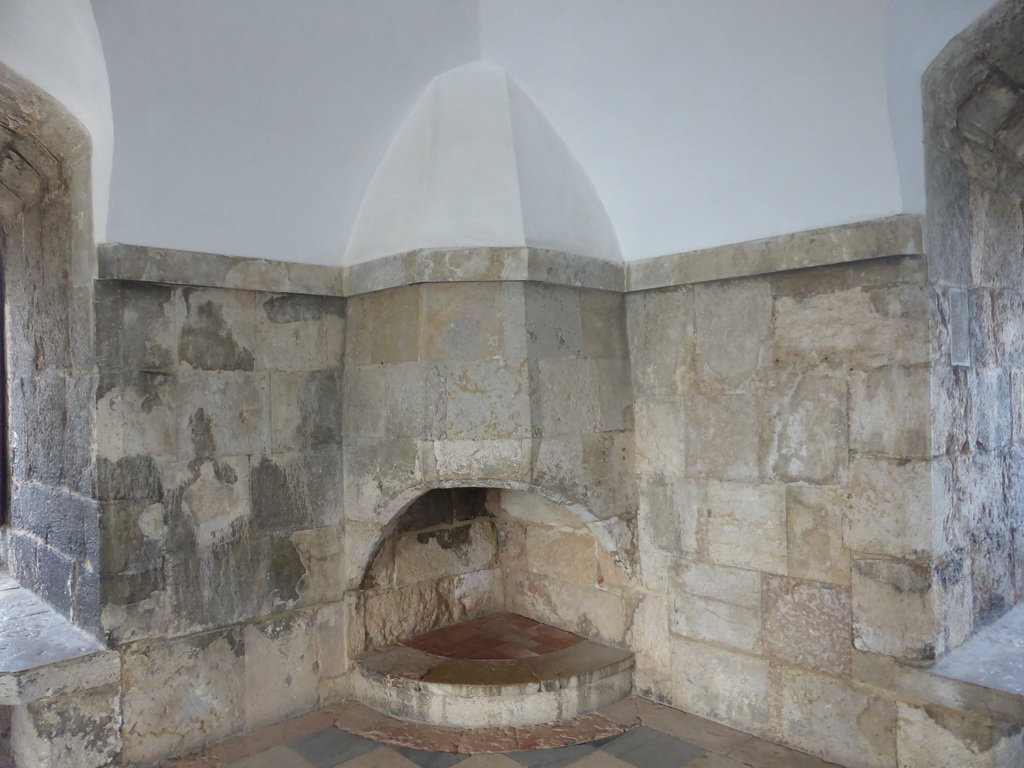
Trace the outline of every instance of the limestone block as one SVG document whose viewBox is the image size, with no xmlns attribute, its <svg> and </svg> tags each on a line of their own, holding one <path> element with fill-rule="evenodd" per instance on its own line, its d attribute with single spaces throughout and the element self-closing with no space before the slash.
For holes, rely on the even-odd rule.
<svg viewBox="0 0 1024 768">
<path fill-rule="evenodd" d="M 675 594 L 672 599 L 671 630 L 677 635 L 757 654 L 762 652 L 762 619 L 760 609 L 723 602 L 693 595 Z"/>
<path fill-rule="evenodd" d="M 299 529 L 336 525 L 341 522 L 342 502 L 342 490 L 338 479 L 341 475 L 342 452 L 336 447 L 328 447 L 320 450 L 292 452 L 254 458 L 250 472 L 252 513 L 249 525 L 251 530 L 262 532 L 276 532 L 287 535 Z"/>
<path fill-rule="evenodd" d="M 457 480 L 474 481 L 494 479 L 509 482 L 529 482 L 531 440 L 510 439 L 506 440 L 438 440 L 431 443 L 438 480 L 451 481 Z"/>
<path fill-rule="evenodd" d="M 422 481 L 423 473 L 419 447 L 416 441 L 409 439 L 355 439 L 346 441 L 342 454 L 344 469 L 344 506 L 346 518 L 373 522 L 383 512 L 382 505 L 396 494 Z"/>
<path fill-rule="evenodd" d="M 973 365 L 983 367 L 996 367 L 1000 365 L 999 354 L 999 344 L 1000 330 L 997 326 L 997 317 L 993 302 L 996 291 L 989 288 L 973 288 L 967 291 L 970 338 L 970 358 Z"/>
<path fill-rule="evenodd" d="M 256 294 L 246 291 L 193 289 L 182 289 L 184 312 L 178 347 L 178 355 L 181 363 L 197 370 L 212 371 L 253 371 L 255 367 L 256 315 Z"/>
<path fill-rule="evenodd" d="M 626 305 L 633 386 L 637 395 L 671 395 L 691 391 L 694 387 L 694 289 L 688 287 L 669 290 L 627 294 Z"/>
<path fill-rule="evenodd" d="M 689 713 L 724 724 L 755 735 L 768 736 L 770 732 L 768 701 L 769 679 L 767 662 L 762 658 L 673 635 L 671 642 L 672 664 L 672 705 Z"/>
<path fill-rule="evenodd" d="M 683 399 L 683 410 L 686 415 L 684 434 L 684 449 L 687 460 L 686 475 L 744 482 L 759 480 L 760 471 L 762 414 L 759 401 L 751 395 L 723 395 L 719 396 L 688 396 Z"/>
<path fill-rule="evenodd" d="M 598 576 L 598 564 L 596 554 L 596 544 L 592 535 L 586 530 L 570 531 L 533 524 L 526 526 L 526 568 L 534 574 L 584 586 L 591 586 L 596 583 Z"/>
<path fill-rule="evenodd" d="M 395 541 L 395 584 L 402 585 L 438 579 L 445 576 L 494 568 L 497 555 L 497 535 L 493 522 L 485 519 L 468 524 L 434 531 L 402 536 Z"/>
<path fill-rule="evenodd" d="M 503 289 L 501 282 L 487 283 L 445 283 L 427 284 L 422 287 L 423 313 L 421 317 L 420 360 L 460 360 L 481 359 L 504 355 L 504 320 Z"/>
<path fill-rule="evenodd" d="M 571 499 L 586 499 L 588 491 L 583 473 L 584 461 L 582 440 L 578 437 L 565 437 L 561 438 L 545 438 L 532 441 L 532 485 L 546 489 L 552 493 Z"/>
<path fill-rule="evenodd" d="M 932 514 L 931 499 L 932 467 L 929 461 L 895 461 L 884 459 L 857 457 L 851 461 L 849 491 L 845 494 L 843 543 L 852 551 L 910 559 L 929 556 L 932 545 Z"/>
<path fill-rule="evenodd" d="M 707 485 L 705 481 L 663 476 L 647 476 L 641 475 L 639 479 L 639 514 L 638 518 L 639 552 L 648 582 L 652 587 L 668 574 L 657 565 L 656 551 L 665 552 L 671 555 L 670 561 L 681 555 L 693 555 L 697 549 L 697 533 L 699 522 L 706 516 L 707 502 Z"/>
<path fill-rule="evenodd" d="M 898 750 L 900 766 L 928 766 L 932 768 L 1013 768 L 1024 763 L 1024 746 L 1020 725 L 1011 725 L 968 716 L 937 706 L 922 707 L 898 702 Z"/>
<path fill-rule="evenodd" d="M 742 388 L 761 366 L 770 363 L 772 354 L 773 304 L 770 287 L 766 280 L 699 284 L 694 289 L 695 323 L 694 322 L 697 371 L 700 380 L 726 391 L 735 391 Z"/>
<path fill-rule="evenodd" d="M 851 567 L 850 551 L 844 546 L 843 535 L 844 508 L 847 494 L 838 489 L 790 486 L 786 490 L 787 516 L 788 571 L 791 577 L 831 583 L 842 586 L 849 586 Z"/>
<path fill-rule="evenodd" d="M 970 400 L 970 384 L 971 370 L 965 367 L 955 367 L 932 365 L 931 399 L 932 403 L 931 450 L 934 455 L 947 455 L 960 452 L 963 446 L 971 441 L 970 433 L 973 427 Z"/>
<path fill-rule="evenodd" d="M 244 724 L 246 731 L 260 728 L 315 708 L 318 702 L 317 687 L 319 670 L 317 664 L 316 634 L 313 614 L 309 612 L 297 612 L 271 621 L 244 626 L 245 663 Z"/>
<path fill-rule="evenodd" d="M 815 485 L 838 485 L 844 478 L 849 451 L 847 439 L 847 397 L 845 377 L 838 372 L 810 373 L 800 376 L 781 394 L 774 420 L 774 433 L 769 460 L 773 476 L 783 482 L 803 482 Z"/>
<path fill-rule="evenodd" d="M 443 436 L 449 439 L 497 439 L 526 438 L 530 436 L 530 409 L 527 360 L 509 361 L 499 358 L 485 360 L 453 361 L 445 364 L 443 385 L 445 414 Z"/>
<path fill-rule="evenodd" d="M 342 394 L 342 376 L 335 371 L 315 371 L 311 372 L 276 372 L 270 374 L 270 393 L 269 398 L 271 419 L 270 450 L 274 452 L 298 449 L 313 449 L 341 442 L 343 425 Z"/>
<path fill-rule="evenodd" d="M 630 429 L 634 428 L 634 400 L 632 392 L 630 366 L 628 357 L 592 361 L 592 370 L 596 380 L 600 409 L 600 429 L 607 431 Z"/>
<path fill-rule="evenodd" d="M 970 191 L 971 235 L 971 277 L 976 285 L 1018 289 L 1024 280 L 1024 263 L 1021 258 L 1024 247 L 1024 222 L 1022 218 L 1020 199 L 1015 196 L 995 192 L 979 184 L 973 184 Z"/>
<path fill-rule="evenodd" d="M 588 506 L 596 518 L 603 520 L 634 513 L 637 507 L 635 464 L 635 439 L 632 431 L 602 432 L 584 436 L 582 443 L 583 482 Z"/>
<path fill-rule="evenodd" d="M 87 690 L 70 695 L 41 700 L 13 709 L 10 727 L 10 744 L 15 766 L 38 766 L 42 768 L 105 768 L 118 758 L 122 745 L 121 733 L 120 688 L 116 685 Z"/>
<path fill-rule="evenodd" d="M 583 343 L 583 356 L 591 360 L 614 359 L 626 359 L 628 355 L 628 346 L 625 301 L 623 294 L 611 291 L 581 290 L 579 294 Z"/>
<path fill-rule="evenodd" d="M 342 426 L 343 434 L 348 437 L 358 437 L 381 438 L 385 436 L 388 420 L 386 398 L 389 366 L 379 365 L 347 365 L 343 374 L 343 391 Z M 418 404 L 422 415 L 422 392 L 421 396 L 404 405 L 400 412 L 403 416 L 408 412 L 414 418 Z M 395 416 L 391 423 L 397 423 L 401 417 Z M 420 363 L 412 363 L 408 365 L 420 367 Z"/>
<path fill-rule="evenodd" d="M 601 414 L 596 377 L 592 361 L 573 358 L 556 358 L 537 360 L 535 379 L 531 384 L 531 423 L 534 436 L 556 437 L 577 435 L 597 431 Z"/>
<path fill-rule="evenodd" d="M 359 365 L 404 362 L 410 362 L 418 359 L 422 286 L 405 286 L 351 297 L 346 306 L 346 361 Z"/>
<path fill-rule="evenodd" d="M 960 547 L 950 546 L 937 553 L 933 560 L 933 601 L 936 624 L 940 629 L 937 639 L 936 653 L 937 657 L 957 648 L 967 640 L 973 631 L 975 624 L 971 558 L 967 549 Z"/>
<path fill-rule="evenodd" d="M 244 714 L 240 705 L 244 700 L 244 640 L 240 627 L 181 638 L 129 645 L 123 651 L 123 722 L 124 756 L 126 760 L 147 763 L 188 752 L 219 741 L 241 729 L 244 724 Z"/>
<path fill-rule="evenodd" d="M 548 499 L 536 493 L 512 490 L 501 490 L 499 498 L 499 509 L 502 513 L 527 523 L 538 523 L 547 525 L 578 529 L 583 527 L 583 523 L 571 509 Z"/>
<path fill-rule="evenodd" d="M 636 452 L 638 472 L 645 474 L 664 474 L 682 476 L 686 474 L 686 427 L 689 414 L 684 414 L 684 402 L 682 397 L 661 396 L 640 398 L 635 404 L 636 426 Z"/>
<path fill-rule="evenodd" d="M 970 252 L 970 193 L 966 173 L 962 161 L 956 153 L 946 153 L 930 146 L 926 150 L 926 164 L 929 170 L 926 181 L 929 209 L 929 224 L 925 232 L 926 239 L 924 251 L 929 255 L 929 279 L 955 285 L 968 285 L 971 281 L 969 260 L 963 256 Z M 943 99 L 948 91 L 948 83 L 942 83 Z"/>
<path fill-rule="evenodd" d="M 126 368 L 140 370 L 173 372 L 178 362 L 178 328 L 184 313 L 184 306 L 180 301 L 180 295 L 175 289 L 158 285 L 139 283 L 124 287 L 122 294 L 122 310 L 120 335 L 122 364 Z"/>
<path fill-rule="evenodd" d="M 399 363 L 383 366 L 383 386 L 384 396 L 383 419 L 383 433 L 389 436 L 410 437 L 425 439 L 435 438 L 440 435 L 443 427 L 443 402 L 441 392 L 442 379 L 436 366 L 423 363 Z M 369 408 L 380 408 L 375 393 L 355 393 L 359 403 L 366 403 Z M 367 381 L 353 381 L 350 388 L 360 386 L 380 386 L 379 376 Z M 354 416 L 355 421 L 366 417 Z M 378 413 L 368 418 L 380 417 Z M 350 406 L 346 403 L 346 412 Z"/>
<path fill-rule="evenodd" d="M 264 375 L 243 372 L 195 371 L 179 376 L 178 433 L 179 459 L 188 460 L 197 457 L 208 458 L 214 455 L 233 456 L 264 452 L 268 446 L 270 427 L 268 392 L 268 381 Z"/>
<path fill-rule="evenodd" d="M 634 683 L 638 692 L 645 697 L 670 695 L 671 667 L 671 647 L 669 629 L 669 601 L 662 595 L 646 593 L 640 596 L 632 618 L 632 624 L 627 640 L 636 657 L 636 667 L 634 671 Z"/>
<path fill-rule="evenodd" d="M 850 376 L 850 448 L 863 454 L 896 458 L 928 458 L 930 454 L 930 388 L 929 371 L 926 367 L 911 368 L 896 366 L 887 366 L 868 371 L 853 371 Z"/>
<path fill-rule="evenodd" d="M 348 607 L 345 600 L 324 604 L 316 609 L 314 623 L 316 650 L 316 662 L 321 680 L 318 686 L 319 704 L 331 703 L 324 698 L 324 682 L 337 680 L 346 676 L 349 669 L 349 653 L 348 642 L 350 634 L 348 623 Z"/>
<path fill-rule="evenodd" d="M 344 301 L 335 298 L 293 294 L 257 296 L 256 365 L 258 370 L 309 371 L 340 366 L 344 345 Z"/>
<path fill-rule="evenodd" d="M 620 646 L 625 643 L 633 613 L 620 594 L 591 587 L 587 587 L 537 575 L 511 571 L 506 578 L 506 591 L 507 609 L 597 641 Z"/>
<path fill-rule="evenodd" d="M 996 451 L 1009 446 L 1012 436 L 1012 419 L 1010 381 L 1010 371 L 996 368 L 975 369 L 974 376 L 970 377 L 971 429 L 974 445 L 981 450 Z"/>
<path fill-rule="evenodd" d="M 896 560 L 854 560 L 852 576 L 853 624 L 854 645 L 858 650 L 889 655 L 899 658 L 929 660 L 935 656 L 935 636 L 932 613 L 931 574 L 927 566 Z"/>
<path fill-rule="evenodd" d="M 581 357 L 583 353 L 583 337 L 580 305 L 579 290 L 571 287 L 537 283 L 527 283 L 524 288 L 527 341 L 527 356 L 533 358 Z"/>
<path fill-rule="evenodd" d="M 310 605 L 334 600 L 345 590 L 344 574 L 342 525 L 333 525 L 320 528 L 297 531 L 292 535 L 292 539 L 306 572 L 302 577 L 299 589 L 303 604 Z"/>
<path fill-rule="evenodd" d="M 844 589 L 818 583 L 772 576 L 765 574 L 763 597 L 765 654 L 803 667 L 841 676 L 849 676 L 851 664 L 851 602 L 849 593 Z"/>
<path fill-rule="evenodd" d="M 1018 288 L 1014 290 L 1001 290 L 993 291 L 991 296 L 992 310 L 995 317 L 994 324 L 996 354 L 1001 366 L 1019 368 L 1024 366 L 1024 297 Z"/>
<path fill-rule="evenodd" d="M 783 670 L 780 697 L 782 701 L 782 740 L 792 746 L 849 768 L 888 768 L 896 763 L 896 708 L 892 701 L 865 688 L 854 686 L 843 680 L 795 670 Z"/>
<path fill-rule="evenodd" d="M 709 555 L 712 562 L 723 565 L 747 568 L 785 575 L 787 571 L 787 555 L 786 492 L 784 485 L 754 485 L 711 481 L 708 488 L 709 513 L 707 522 Z"/>
<path fill-rule="evenodd" d="M 760 613 L 762 602 L 762 579 L 766 577 L 758 571 L 741 568 L 729 568 L 697 561 L 684 561 L 679 562 L 673 573 L 673 593 L 697 596 L 752 609 Z"/>
<path fill-rule="evenodd" d="M 782 296 L 775 303 L 775 355 L 779 361 L 809 363 L 838 362 L 861 368 L 870 368 L 888 364 L 910 365 L 929 362 L 929 336 L 927 295 L 922 286 L 901 285 L 875 288 L 856 287 L 795 297 Z"/>
</svg>

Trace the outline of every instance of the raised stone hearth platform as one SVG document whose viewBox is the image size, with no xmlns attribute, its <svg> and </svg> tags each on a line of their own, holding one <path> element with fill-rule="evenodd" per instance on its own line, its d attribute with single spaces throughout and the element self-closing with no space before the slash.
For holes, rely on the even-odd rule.
<svg viewBox="0 0 1024 768">
<path fill-rule="evenodd" d="M 356 698 L 385 714 L 417 722 L 465 728 L 509 727 L 568 721 L 627 696 L 632 690 L 633 653 L 604 645 L 515 614 L 501 612 L 427 633 L 386 649 L 363 654 L 357 660 Z"/>
</svg>

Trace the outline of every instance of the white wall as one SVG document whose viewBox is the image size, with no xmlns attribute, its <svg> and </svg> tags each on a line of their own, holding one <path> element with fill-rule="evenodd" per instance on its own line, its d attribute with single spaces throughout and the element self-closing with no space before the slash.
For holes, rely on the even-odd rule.
<svg viewBox="0 0 1024 768">
<path fill-rule="evenodd" d="M 105 240 L 113 145 L 113 132 L 110 96 L 105 61 L 94 16 L 88 0 L 0 0 L 0 61 L 60 101 L 88 130 L 92 138 L 93 215 L 97 243 Z"/>
<path fill-rule="evenodd" d="M 111 241 L 320 263 L 338 262 L 347 242 L 360 203 L 376 168 L 403 119 L 432 76 L 479 56 L 478 21 L 475 0 L 368 0 L 361 2 L 300 0 L 94 0 L 94 5 L 108 59 L 117 135 L 109 233 Z"/>
<path fill-rule="evenodd" d="M 894 141 L 899 163 L 903 211 L 910 213 L 925 213 L 925 191 L 921 78 L 926 69 L 948 42 L 994 4 L 993 0 L 888 0 L 886 15 L 886 75 Z"/>
</svg>

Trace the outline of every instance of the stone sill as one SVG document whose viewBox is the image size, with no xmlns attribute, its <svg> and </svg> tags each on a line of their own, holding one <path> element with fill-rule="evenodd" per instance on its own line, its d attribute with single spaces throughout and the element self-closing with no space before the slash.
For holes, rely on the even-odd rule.
<svg viewBox="0 0 1024 768">
<path fill-rule="evenodd" d="M 0 577 L 0 706 L 15 706 L 42 699 L 98 687 L 118 682 L 120 678 L 120 663 L 118 651 L 106 651 L 99 642 L 76 627 L 43 601 L 9 577 Z"/>
<path fill-rule="evenodd" d="M 922 253 L 922 216 L 898 215 L 863 222 L 772 237 L 766 239 L 625 263 L 615 263 L 571 253 L 524 247 L 498 248 L 421 249 L 343 268 L 110 243 L 99 246 L 97 279 L 340 297 L 349 297 L 413 284 L 453 282 L 536 282 L 617 292 L 632 292 L 896 256 Z"/>
</svg>

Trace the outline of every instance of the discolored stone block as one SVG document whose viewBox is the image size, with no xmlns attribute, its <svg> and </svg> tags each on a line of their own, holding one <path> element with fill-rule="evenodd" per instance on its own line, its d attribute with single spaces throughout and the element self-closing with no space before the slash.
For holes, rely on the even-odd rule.
<svg viewBox="0 0 1024 768">
<path fill-rule="evenodd" d="M 640 555 L 642 560 L 655 549 L 664 551 L 674 556 L 696 553 L 698 522 L 706 516 L 707 502 L 707 489 L 704 481 L 679 478 L 668 476 L 643 476 L 639 477 L 639 510 L 638 523 L 640 542 Z M 651 579 L 664 578 L 666 574 L 648 573 Z"/>
<path fill-rule="evenodd" d="M 601 414 L 595 371 L 590 361 L 571 358 L 541 359 L 531 366 L 531 428 L 535 436 L 559 437 L 597 431 Z"/>
<path fill-rule="evenodd" d="M 695 320 L 694 324 L 697 371 L 701 380 L 728 391 L 734 391 L 744 386 L 760 367 L 770 362 L 772 353 L 773 305 L 770 287 L 766 281 L 737 281 L 699 285 L 694 288 Z"/>
<path fill-rule="evenodd" d="M 686 445 L 687 423 L 683 398 L 661 396 L 640 398 L 635 404 L 636 426 L 636 451 L 638 471 L 645 474 L 666 474 L 680 476 L 686 475 Z"/>
<path fill-rule="evenodd" d="M 305 371 L 339 367 L 344 347 L 344 301 L 335 298 L 289 294 L 257 298 L 256 322 L 255 364 L 258 370 Z"/>
<path fill-rule="evenodd" d="M 609 291 L 581 290 L 579 296 L 583 342 L 583 356 L 591 360 L 614 359 L 624 359 L 628 357 L 628 345 L 626 321 L 625 299 L 621 293 Z"/>
<path fill-rule="evenodd" d="M 188 752 L 218 741 L 240 730 L 244 724 L 243 710 L 236 705 L 244 700 L 245 665 L 243 636 L 240 627 L 187 637 L 128 645 L 123 652 L 123 719 L 124 759 L 140 762 L 149 762 Z"/>
<path fill-rule="evenodd" d="M 137 370 L 173 372 L 178 362 L 178 330 L 183 310 L 179 305 L 180 297 L 174 288 L 144 283 L 131 283 L 124 286 L 122 295 L 121 362 L 124 367 Z"/>
<path fill-rule="evenodd" d="M 598 566 L 593 535 L 584 529 L 572 532 L 543 525 L 534 524 L 526 526 L 525 550 L 526 554 L 526 568 L 532 572 L 570 583 L 591 586 L 597 582 L 598 574 Z"/>
<path fill-rule="evenodd" d="M 852 551 L 910 559 L 929 556 L 932 546 L 932 464 L 928 461 L 907 462 L 858 457 L 851 462 L 849 490 L 843 504 L 844 527 L 843 542 Z"/>
<path fill-rule="evenodd" d="M 841 676 L 849 676 L 851 667 L 851 603 L 849 593 L 837 587 L 810 582 L 765 575 L 763 586 L 764 632 L 765 654 L 803 667 Z"/>
<path fill-rule="evenodd" d="M 581 357 L 583 353 L 583 338 L 579 290 L 564 286 L 535 283 L 526 283 L 524 289 L 527 344 L 527 356 L 533 358 Z"/>
<path fill-rule="evenodd" d="M 179 459 L 186 460 L 195 457 L 230 456 L 261 453 L 268 447 L 270 428 L 268 382 L 265 375 L 231 371 L 196 371 L 183 374 L 179 377 L 178 432 Z"/>
<path fill-rule="evenodd" d="M 671 395 L 693 391 L 694 339 L 694 288 L 676 288 L 670 290 L 628 294 L 626 298 L 630 357 L 634 391 L 639 395 Z"/>
<path fill-rule="evenodd" d="M 420 360 L 482 359 L 505 354 L 503 285 L 499 282 L 489 283 L 449 283 L 427 284 L 422 287 L 423 313 L 418 322 L 420 333 Z"/>
<path fill-rule="evenodd" d="M 1024 222 L 1022 218 L 1020 198 L 995 192 L 979 184 L 973 184 L 970 189 L 971 237 L 970 259 L 971 276 L 975 285 L 1018 289 L 1024 279 L 1024 261 L 1020 258 L 1024 248 Z"/>
<path fill-rule="evenodd" d="M 507 361 L 499 358 L 484 360 L 450 362 L 445 365 L 443 390 L 444 406 L 444 437 L 451 439 L 495 439 L 524 438 L 530 436 L 530 410 L 527 360 Z"/>
<path fill-rule="evenodd" d="M 898 702 L 898 748 L 901 761 L 911 765 L 955 766 L 959 768 L 1011 768 L 1024 762 L 1024 742 L 1021 737 L 1020 725 L 967 716 L 939 706 L 922 706 Z"/>
<path fill-rule="evenodd" d="M 64 768 L 104 768 L 118 759 L 122 746 L 121 730 L 120 689 L 117 685 L 96 688 L 70 695 L 44 699 L 14 709 L 10 725 L 10 741 L 15 766 L 60 766 Z"/>
<path fill-rule="evenodd" d="M 256 315 L 255 294 L 246 291 L 200 290 L 187 288 L 182 290 L 184 312 L 178 346 L 178 355 L 181 362 L 196 370 L 209 371 L 253 371 L 255 367 Z"/>
<path fill-rule="evenodd" d="M 244 724 L 246 731 L 260 728 L 315 708 L 318 702 L 317 689 L 318 678 L 316 636 L 313 613 L 298 612 L 289 616 L 257 624 L 250 624 L 244 628 Z"/>
<path fill-rule="evenodd" d="M 440 579 L 449 576 L 495 568 L 497 555 L 497 539 L 495 527 L 491 521 L 479 521 L 468 524 L 421 533 L 403 535 L 394 542 L 395 582 L 398 586 Z"/>
<path fill-rule="evenodd" d="M 847 397 L 845 377 L 838 372 L 802 375 L 781 395 L 774 421 L 774 440 L 768 460 L 774 477 L 783 482 L 803 482 L 815 485 L 838 485 L 844 478 L 849 453 L 847 435 Z"/>
<path fill-rule="evenodd" d="M 788 486 L 786 490 L 788 573 L 793 577 L 849 586 L 851 563 L 850 554 L 843 541 L 843 513 L 847 495 L 838 489 Z"/>
<path fill-rule="evenodd" d="M 777 485 L 752 485 L 716 482 L 709 482 L 708 495 L 708 549 L 711 560 L 720 565 L 748 568 L 785 575 L 787 571 L 787 542 L 785 488 Z"/>
<path fill-rule="evenodd" d="M 853 624 L 854 647 L 859 650 L 890 655 L 898 658 L 918 660 L 931 660 L 935 655 L 931 574 L 927 566 L 896 560 L 854 560 L 852 576 Z"/>
<path fill-rule="evenodd" d="M 356 365 L 410 362 L 418 359 L 420 329 L 419 324 L 422 290 L 422 286 L 407 286 L 351 297 L 346 306 L 345 348 L 347 360 Z"/>
<path fill-rule="evenodd" d="M 693 595 L 677 594 L 672 600 L 671 631 L 677 635 L 757 654 L 762 652 L 762 620 L 760 608 L 723 602 Z"/>
<path fill-rule="evenodd" d="M 759 401 L 751 395 L 723 395 L 719 396 L 688 396 L 683 399 L 683 411 L 688 415 L 684 424 L 684 449 L 687 460 L 686 474 L 690 476 L 745 482 L 758 481 L 760 474 L 761 439 L 761 409 Z"/>
<path fill-rule="evenodd" d="M 300 449 L 317 449 L 328 445 L 341 443 L 343 423 L 342 392 L 343 388 L 341 375 L 334 371 L 272 373 L 270 377 L 270 413 L 271 423 L 270 448 L 273 452 Z"/>
<path fill-rule="evenodd" d="M 886 366 L 869 371 L 855 371 L 850 374 L 850 448 L 863 454 L 896 458 L 928 458 L 930 454 L 930 389 L 929 370 L 924 367 L 909 368 L 897 366 Z"/>
<path fill-rule="evenodd" d="M 786 743 L 841 765 L 857 768 L 887 768 L 896 762 L 896 708 L 893 701 L 866 687 L 862 688 L 837 678 L 793 670 L 783 670 L 780 697 L 782 701 L 782 737 Z"/>
</svg>

